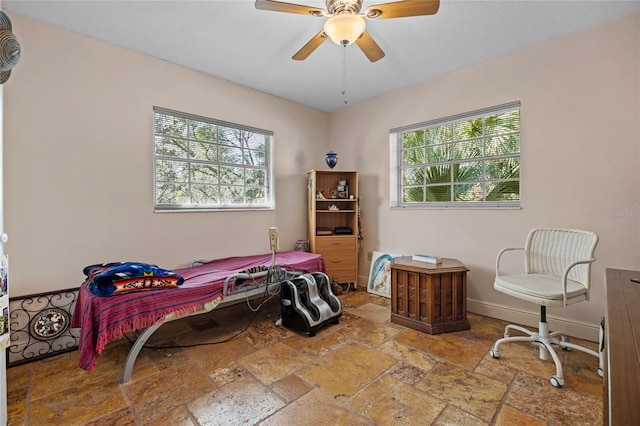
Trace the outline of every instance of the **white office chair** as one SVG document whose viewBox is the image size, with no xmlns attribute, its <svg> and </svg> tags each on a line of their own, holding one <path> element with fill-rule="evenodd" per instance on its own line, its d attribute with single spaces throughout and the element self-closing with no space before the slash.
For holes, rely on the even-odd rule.
<svg viewBox="0 0 640 426">
<path fill-rule="evenodd" d="M 564 229 L 533 229 L 529 234 L 524 248 L 505 248 L 497 255 L 494 288 L 498 291 L 540 305 L 541 313 L 538 331 L 531 331 L 517 325 L 509 325 L 505 327 L 504 337 L 496 341 L 490 352 L 493 358 L 500 358 L 499 346 L 504 343 L 516 341 L 528 341 L 539 346 L 540 359 L 545 360 L 551 355 L 556 367 L 556 375 L 550 377 L 551 384 L 555 387 L 564 386 L 563 368 L 553 346 L 559 346 L 566 350 L 575 349 L 591 354 L 599 358 L 598 374 L 603 375 L 603 361 L 601 347 L 599 352 L 568 342 L 564 333 L 558 331 L 549 333 L 546 317 L 546 306 L 563 307 L 580 302 L 589 300 L 590 280 L 590 265 L 595 260 L 593 256 L 598 240 L 597 234 L 587 231 Z M 503 253 L 514 250 L 523 250 L 525 258 L 525 274 L 502 275 L 500 271 L 500 261 Z M 511 336 L 511 330 L 518 330 L 527 336 Z"/>
</svg>

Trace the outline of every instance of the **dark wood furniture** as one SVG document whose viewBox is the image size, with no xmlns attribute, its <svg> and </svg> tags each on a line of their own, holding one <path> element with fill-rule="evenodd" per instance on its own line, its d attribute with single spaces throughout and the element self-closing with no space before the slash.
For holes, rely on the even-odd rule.
<svg viewBox="0 0 640 426">
<path fill-rule="evenodd" d="M 399 257 L 394 259 L 391 266 L 391 284 L 392 288 L 391 321 L 429 334 L 436 334 L 455 331 L 468 330 L 470 326 L 467 316 L 467 301 L 466 274 L 468 270 L 462 263 L 454 259 L 443 259 L 443 263 L 433 264 L 420 261 L 415 261 L 410 257 Z"/>
<path fill-rule="evenodd" d="M 631 282 L 631 278 L 640 278 L 640 271 L 632 271 L 613 269 L 607 269 L 605 273 L 606 283 L 605 351 L 605 365 L 603 401 L 603 425 L 640 425 L 640 283 Z"/>
</svg>

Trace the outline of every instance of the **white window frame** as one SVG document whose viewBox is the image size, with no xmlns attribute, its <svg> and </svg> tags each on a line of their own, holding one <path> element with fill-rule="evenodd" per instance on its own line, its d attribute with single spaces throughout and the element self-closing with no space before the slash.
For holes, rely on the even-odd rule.
<svg viewBox="0 0 640 426">
<path fill-rule="evenodd" d="M 403 185 L 403 172 L 410 167 L 403 164 L 404 147 L 403 134 L 427 129 L 490 116 L 511 111 L 520 111 L 520 101 L 514 102 L 416 124 L 390 130 L 390 205 L 392 209 L 421 208 L 434 208 L 438 209 L 451 208 L 520 208 L 522 189 L 521 185 L 522 177 L 520 169 L 518 178 L 503 179 L 504 182 L 512 181 L 518 183 L 518 200 L 488 201 L 484 200 L 468 201 L 414 201 L 407 201 L 403 199 L 404 190 L 414 185 Z M 427 167 L 437 165 L 451 165 L 451 176 L 449 181 L 440 185 L 451 185 L 451 198 L 455 197 L 453 188 L 455 183 L 468 182 L 481 187 L 485 198 L 488 184 L 501 181 L 487 179 L 485 164 L 487 160 L 494 160 L 503 158 L 514 159 L 520 164 L 520 152 L 521 148 L 520 131 L 520 125 L 521 119 L 519 118 L 518 130 L 514 132 L 505 132 L 504 135 L 517 135 L 518 141 L 518 152 L 494 156 L 486 155 L 485 147 L 485 140 L 490 137 L 484 133 L 485 129 L 483 124 L 483 132 L 482 136 L 466 140 L 468 142 L 472 140 L 482 142 L 483 155 L 470 158 L 450 158 L 440 162 L 428 163 L 425 155 L 425 163 L 420 163 L 420 166 Z M 482 178 L 472 181 L 464 181 L 456 182 L 453 173 L 453 165 L 468 162 L 468 161 L 481 162 L 483 171 Z M 466 142 L 464 140 L 454 141 L 453 131 L 450 139 L 444 145 Z M 434 186 L 425 182 L 422 187 Z"/>
<path fill-rule="evenodd" d="M 154 212 L 179 211 L 217 211 L 240 210 L 271 210 L 275 209 L 273 158 L 273 132 L 265 130 L 154 106 L 153 135 L 153 180 Z M 180 136 L 171 135 L 171 139 L 179 139 L 191 154 L 173 155 L 160 150 L 162 139 L 167 136 L 157 132 L 156 120 L 160 115 L 189 121 L 188 128 L 194 123 L 216 126 L 216 140 L 198 140 L 189 131 Z M 225 149 L 233 149 L 242 154 L 237 162 L 227 162 L 217 159 L 197 158 L 191 146 L 197 144 L 206 145 L 208 149 L 213 149 L 218 153 Z M 167 186 L 176 185 L 184 185 L 189 200 L 185 202 L 162 202 L 159 188 L 163 185 Z M 158 169 L 163 162 L 169 163 L 174 162 L 186 177 L 181 180 L 161 180 Z M 200 182 L 192 180 L 193 170 L 196 166 L 215 170 L 218 178 L 216 182 Z M 243 173 L 243 177 L 238 182 L 228 183 L 221 182 L 222 171 L 232 168 Z M 199 202 L 192 197 L 196 186 L 219 196 L 204 202 Z M 228 145 L 220 135 L 220 129 L 237 133 L 240 137 L 241 145 Z M 264 150 L 257 150 L 245 143 L 245 139 L 253 137 L 264 138 Z M 246 164 L 245 156 L 249 153 L 264 154 L 263 164 Z M 264 176 L 263 182 L 259 184 L 252 183 L 247 177 L 247 172 L 256 173 Z M 243 193 L 242 198 L 237 195 L 233 199 L 220 195 L 227 192 Z M 263 191 L 263 197 L 251 198 L 251 191 Z"/>
</svg>

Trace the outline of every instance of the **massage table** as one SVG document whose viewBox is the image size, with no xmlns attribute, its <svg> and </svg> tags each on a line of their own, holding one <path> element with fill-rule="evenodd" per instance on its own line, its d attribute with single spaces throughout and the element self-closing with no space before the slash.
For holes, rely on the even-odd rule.
<svg viewBox="0 0 640 426">
<path fill-rule="evenodd" d="M 79 367 L 88 371 L 93 370 L 107 343 L 122 338 L 125 334 L 142 330 L 130 350 L 124 367 L 123 382 L 130 381 L 135 360 L 146 342 L 157 329 L 167 322 L 208 312 L 218 307 L 226 306 L 261 295 L 272 286 L 279 289 L 281 281 L 297 275 L 313 272 L 326 272 L 324 260 L 321 255 L 299 251 L 286 251 L 273 254 L 255 255 L 217 259 L 172 271 L 184 278 L 184 283 L 177 288 L 136 291 L 109 296 L 98 296 L 90 291 L 85 282 L 80 288 L 70 327 L 81 329 L 78 346 L 80 352 Z M 288 276 L 277 276 L 274 282 L 274 270 Z M 252 273 L 245 272 L 256 269 L 268 269 Z"/>
</svg>

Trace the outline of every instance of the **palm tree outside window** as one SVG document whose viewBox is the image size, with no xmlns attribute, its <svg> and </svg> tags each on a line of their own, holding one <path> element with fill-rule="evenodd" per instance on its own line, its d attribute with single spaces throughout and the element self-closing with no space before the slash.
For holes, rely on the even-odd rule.
<svg viewBox="0 0 640 426">
<path fill-rule="evenodd" d="M 397 129 L 391 130 L 391 207 L 520 207 L 520 102 L 510 104 L 494 107 Z"/>
</svg>

